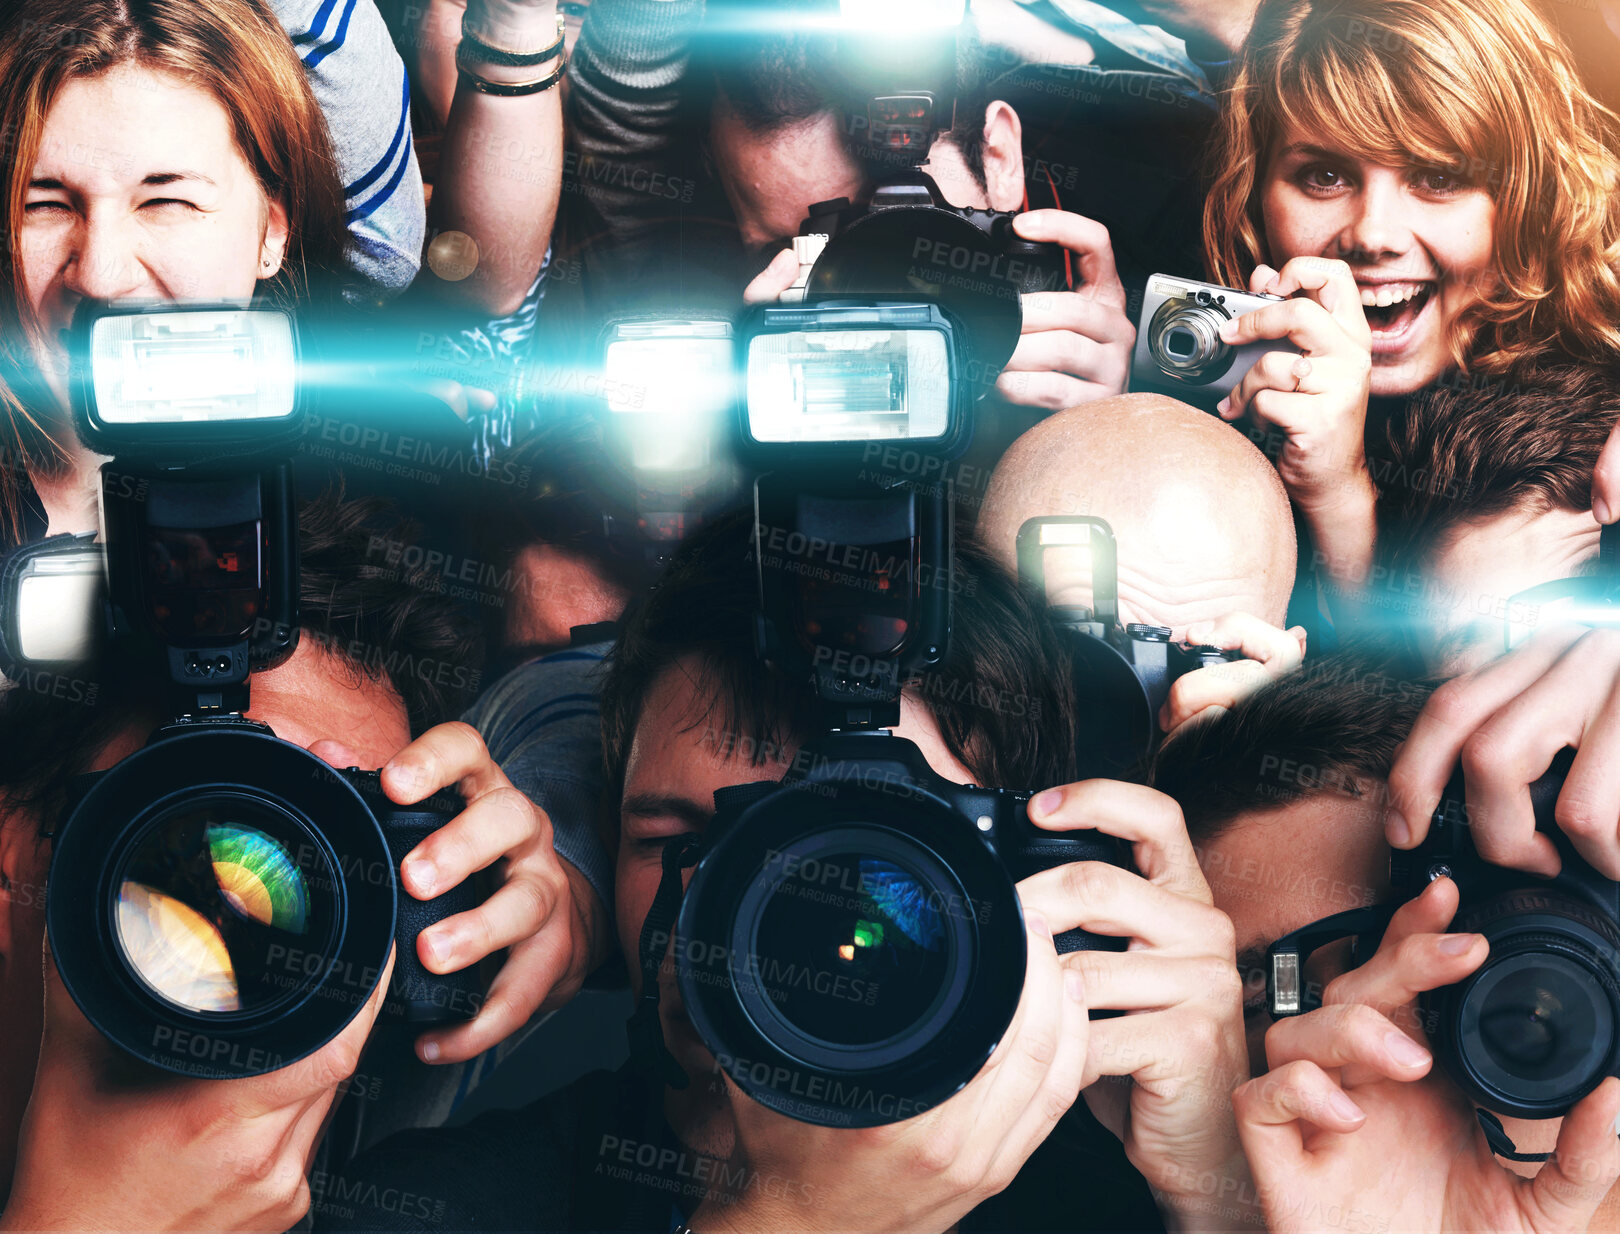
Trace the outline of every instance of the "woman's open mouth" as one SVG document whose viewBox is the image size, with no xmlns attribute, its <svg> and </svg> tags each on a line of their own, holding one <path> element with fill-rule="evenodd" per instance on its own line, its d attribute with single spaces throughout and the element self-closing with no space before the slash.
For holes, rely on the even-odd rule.
<svg viewBox="0 0 1620 1234">
<path fill-rule="evenodd" d="M 1409 340 L 1419 319 L 1432 299 L 1436 286 L 1433 280 L 1360 284 L 1361 301 L 1372 333 L 1372 353 L 1385 354 L 1400 351 Z"/>
</svg>

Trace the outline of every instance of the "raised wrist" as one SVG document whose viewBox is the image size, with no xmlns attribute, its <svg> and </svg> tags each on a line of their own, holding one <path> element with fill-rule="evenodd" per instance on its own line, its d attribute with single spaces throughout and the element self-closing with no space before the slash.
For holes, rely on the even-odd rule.
<svg viewBox="0 0 1620 1234">
<path fill-rule="evenodd" d="M 519 3 L 514 0 L 470 0 L 463 21 L 463 29 L 488 44 L 508 51 L 531 52 L 550 45 L 555 40 L 557 31 L 557 6 L 554 0 L 542 0 L 538 4 Z"/>
<path fill-rule="evenodd" d="M 1376 505 L 1377 493 L 1365 460 L 1363 456 L 1351 462 L 1332 483 L 1315 486 L 1291 494 L 1294 503 L 1302 515 L 1313 522 L 1352 515 L 1360 516 Z"/>
</svg>

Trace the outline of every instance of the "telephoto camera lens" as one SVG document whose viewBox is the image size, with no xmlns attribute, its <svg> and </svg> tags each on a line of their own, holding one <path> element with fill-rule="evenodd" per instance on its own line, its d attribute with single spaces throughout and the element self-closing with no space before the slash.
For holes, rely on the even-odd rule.
<svg viewBox="0 0 1620 1234">
<path fill-rule="evenodd" d="M 1559 1117 L 1620 1066 L 1620 934 L 1597 911 L 1554 888 L 1505 893 L 1462 914 L 1454 928 L 1484 933 L 1492 948 L 1486 963 L 1467 980 L 1429 996 L 1427 1003 L 1436 1014 L 1437 1050 L 1460 1085 L 1474 1100 L 1501 1113 L 1530 1118 Z"/>
<path fill-rule="evenodd" d="M 856 782 L 768 785 L 774 792 L 718 825 L 725 834 L 700 864 L 683 899 L 675 943 L 683 1008 L 721 1066 L 752 1098 L 795 1119 L 830 1126 L 871 1126 L 909 1118 L 956 1093 L 983 1065 L 1009 1025 L 1023 986 L 1027 947 L 1013 879 L 968 820 L 920 784 L 891 785 L 887 793 Z"/>
<path fill-rule="evenodd" d="M 374 812 L 346 777 L 307 751 L 258 729 L 199 726 L 197 731 L 159 738 L 99 776 L 55 836 L 47 906 L 50 945 L 65 986 L 93 1025 L 118 1047 L 158 1068 L 198 1078 L 234 1078 L 277 1070 L 320 1048 L 347 1025 L 377 988 L 395 935 L 397 882 L 389 844 Z"/>
<path fill-rule="evenodd" d="M 1223 307 L 1189 296 L 1181 296 L 1166 301 L 1154 315 L 1147 329 L 1150 355 L 1163 371 L 1190 383 L 1205 384 L 1217 380 L 1230 369 L 1235 353 L 1219 336 L 1220 327 L 1232 316 Z"/>
</svg>

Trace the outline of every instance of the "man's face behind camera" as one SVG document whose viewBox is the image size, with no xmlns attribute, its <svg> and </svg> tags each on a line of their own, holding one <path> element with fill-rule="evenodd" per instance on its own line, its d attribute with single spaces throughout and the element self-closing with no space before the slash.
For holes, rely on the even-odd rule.
<svg viewBox="0 0 1620 1234">
<path fill-rule="evenodd" d="M 655 678 L 644 698 L 626 762 L 616 873 L 616 925 L 625 956 L 638 956 L 640 932 L 660 882 L 663 841 L 685 833 L 701 833 L 713 814 L 713 792 L 727 786 L 783 778 L 799 749 L 797 736 L 773 745 L 730 725 L 726 706 L 712 705 L 714 686 L 708 673 L 694 657 L 687 657 Z M 667 1047 L 693 1080 L 689 1089 L 666 1092 L 666 1105 L 672 1125 L 689 1148 L 722 1156 L 730 1152 L 732 1132 L 723 1083 L 713 1060 L 684 1013 L 672 962 L 660 969 L 660 1017 Z M 976 783 L 976 776 L 950 753 L 927 709 L 905 695 L 896 734 L 918 744 L 933 771 L 957 783 Z M 632 984 L 639 987 L 639 972 L 632 966 Z"/>
<path fill-rule="evenodd" d="M 791 243 L 812 204 L 840 197 L 861 201 L 874 187 L 866 169 L 852 154 L 841 133 L 844 117 L 830 110 L 765 131 L 752 130 L 721 95 L 711 110 L 708 144 L 718 178 L 732 208 L 744 249 L 763 263 Z M 959 207 L 1014 209 L 1021 203 L 1023 166 L 1015 144 L 1009 146 L 1008 159 L 1016 159 L 1016 167 L 1007 166 L 989 187 L 976 180 L 951 138 L 942 136 L 931 146 L 925 166 L 950 204 Z M 992 113 L 998 133 L 1017 129 L 1011 108 L 998 103 Z"/>
<path fill-rule="evenodd" d="M 1254 1075 L 1266 1071 L 1264 1036 L 1272 1021 L 1264 1006 L 1266 950 L 1276 939 L 1333 913 L 1380 902 L 1388 898 L 1388 849 L 1382 829 L 1387 790 L 1380 784 L 1339 785 L 1278 807 L 1244 812 L 1212 838 L 1194 841 L 1199 860 L 1217 907 L 1231 918 L 1236 935 L 1238 967 L 1244 980 L 1245 1027 Z M 1307 980 L 1323 984 L 1349 967 L 1347 955 L 1324 948 L 1307 972 Z M 1301 780 L 1311 784 L 1320 774 L 1316 769 L 1278 758 L 1264 773 L 1280 781 Z"/>
</svg>

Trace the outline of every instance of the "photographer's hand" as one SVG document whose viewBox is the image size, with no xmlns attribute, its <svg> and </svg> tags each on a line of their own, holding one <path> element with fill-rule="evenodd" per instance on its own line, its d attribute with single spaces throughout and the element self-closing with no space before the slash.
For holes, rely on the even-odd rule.
<svg viewBox="0 0 1620 1234">
<path fill-rule="evenodd" d="M 133 1062 L 105 1041 L 84 1017 L 62 983 L 47 950 L 45 1027 L 33 1091 L 23 1123 L 9 1201 L 0 1220 L 0 1230 L 286 1230 L 309 1209 L 308 1165 L 341 1086 L 353 1073 L 392 976 L 393 953 L 367 1003 L 337 1037 L 312 1055 L 273 1073 L 245 1079 L 182 1079 Z"/>
<path fill-rule="evenodd" d="M 1030 819 L 1050 830 L 1092 829 L 1130 841 L 1138 874 L 1098 861 L 1059 866 L 1024 881 L 1021 888 L 1061 888 L 1087 930 L 1132 939 L 1126 952 L 1089 951 L 1070 954 L 1064 962 L 1083 971 L 1090 1005 L 1129 1013 L 1090 1023 L 1086 1099 L 1096 1116 L 1122 1140 L 1130 1160 L 1154 1188 L 1167 1222 L 1176 1230 L 1232 1228 L 1231 1214 L 1212 1210 L 1211 1196 L 1239 1196 L 1247 1179 L 1230 1100 L 1233 1089 L 1249 1078 L 1234 927 L 1216 907 L 1176 802 L 1153 789 L 1121 782 L 1094 779 L 1042 792 L 1030 801 Z M 1130 1085 L 1090 1083 L 1101 1076 L 1130 1077 Z"/>
<path fill-rule="evenodd" d="M 1306 631 L 1302 626 L 1281 630 L 1252 615 L 1240 611 L 1211 622 L 1197 623 L 1178 634 L 1188 644 L 1240 650 L 1245 659 L 1214 665 L 1184 674 L 1173 683 L 1158 718 L 1161 730 L 1168 733 L 1212 708 L 1228 708 L 1267 684 L 1300 668 L 1306 649 Z"/>
<path fill-rule="evenodd" d="M 1260 265 L 1250 278 L 1250 292 L 1291 297 L 1240 316 L 1222 327 L 1221 339 L 1237 348 L 1262 340 L 1289 340 L 1302 354 L 1267 352 L 1250 369 L 1217 411 L 1228 421 L 1247 416 L 1259 434 L 1262 447 L 1272 459 L 1294 505 L 1304 517 L 1336 583 L 1359 589 L 1371 565 L 1375 539 L 1375 490 L 1365 456 L 1364 433 L 1371 382 L 1371 336 L 1354 279 L 1346 262 L 1315 257 L 1296 257 L 1278 271 Z M 1271 430 L 1281 435 L 1280 449 L 1272 449 L 1266 437 Z"/>
<path fill-rule="evenodd" d="M 399 804 L 412 804 L 444 788 L 456 786 L 465 800 L 467 809 L 416 847 L 401 863 L 404 886 L 416 899 L 431 899 L 478 871 L 499 861 L 499 887 L 481 907 L 443 920 L 418 935 L 418 954 L 424 966 L 434 973 L 456 972 L 503 948 L 511 948 L 476 1017 L 467 1023 L 422 1034 L 417 1053 L 427 1062 L 457 1062 L 477 1056 L 523 1026 L 538 1009 L 565 1003 L 604 956 L 612 935 L 605 908 L 582 874 L 554 852 L 551 822 L 543 810 L 513 785 L 492 758 L 478 730 L 461 721 L 435 726 L 397 754 L 382 768 L 383 789 Z"/>
<path fill-rule="evenodd" d="M 1348 1229 L 1535 1231 L 1539 1234 L 1585 1230 L 1620 1174 L 1620 1143 L 1615 1136 L 1620 1080 L 1609 1078 L 1564 1118 L 1553 1157 L 1529 1179 L 1497 1162 L 1467 1100 L 1432 1064 L 1414 1001 L 1417 993 L 1456 982 L 1478 968 L 1489 952 L 1483 937 L 1472 934 L 1441 934 L 1458 907 L 1456 885 L 1442 878 L 1397 912 L 1374 958 L 1326 986 L 1321 1010 L 1279 1021 L 1266 1035 L 1269 1072 L 1240 1087 L 1233 1097 L 1243 1141 L 1270 1226 L 1275 1231 L 1317 1230 L 1334 1223 Z"/>
<path fill-rule="evenodd" d="M 1391 769 L 1386 836 L 1394 848 L 1413 848 L 1427 836 L 1430 819 L 1459 760 L 1465 776 L 1470 829 L 1477 851 L 1489 862 L 1551 876 L 1562 864 L 1550 838 L 1537 832 L 1528 790 L 1566 745 L 1578 750 L 1557 800 L 1555 820 L 1584 859 L 1610 879 L 1620 879 L 1620 631 L 1565 625 L 1542 629 L 1512 651 L 1439 687 L 1426 704 Z"/>
<path fill-rule="evenodd" d="M 1025 916 L 1028 956 L 1024 989 L 1011 1025 L 983 1069 L 962 1090 L 936 1108 L 902 1122 L 858 1130 L 820 1128 L 790 1120 L 751 1101 L 726 1078 L 736 1129 L 736 1147 L 724 1176 L 736 1179 L 737 1196 L 712 1190 L 690 1221 L 703 1234 L 742 1234 L 762 1230 L 847 1231 L 856 1217 L 869 1234 L 941 1234 L 986 1198 L 1004 1189 L 1077 1098 L 1084 1066 L 1088 1028 L 1084 985 L 1078 970 L 1057 956 L 1052 934 L 1077 925 L 1077 907 L 1058 885 L 1027 879 L 1018 887 Z"/>
<path fill-rule="evenodd" d="M 1022 296 L 1023 320 L 1020 342 L 996 383 L 997 391 L 1011 403 L 1057 411 L 1124 392 L 1129 373 L 1136 331 L 1126 313 L 1126 296 L 1116 269 L 1108 230 L 1100 223 L 1066 211 L 1047 209 L 1022 212 L 1014 217 L 1013 230 L 1025 240 L 1056 243 L 1074 255 L 1079 291 L 1048 290 Z"/>
</svg>

